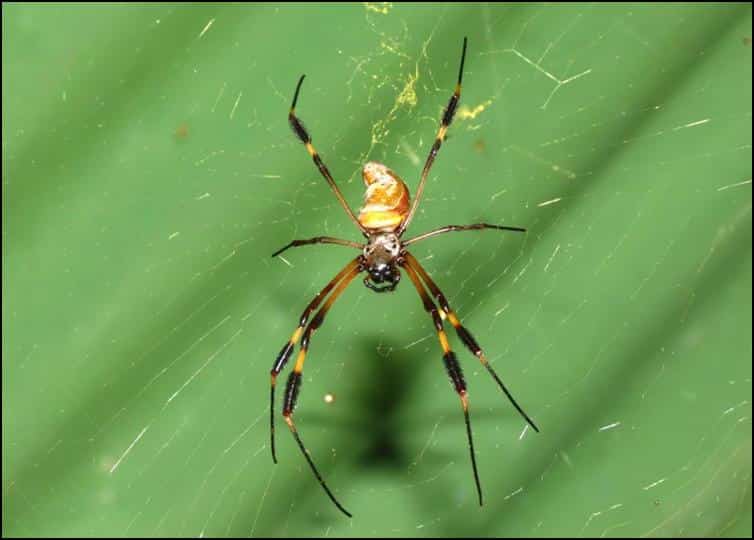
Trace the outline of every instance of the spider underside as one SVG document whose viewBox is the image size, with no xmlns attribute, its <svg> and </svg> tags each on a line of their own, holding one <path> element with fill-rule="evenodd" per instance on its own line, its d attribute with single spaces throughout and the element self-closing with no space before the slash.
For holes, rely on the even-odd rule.
<svg viewBox="0 0 754 540">
<path fill-rule="evenodd" d="M 370 235 L 363 249 L 363 253 L 360 259 L 360 268 L 369 274 L 364 278 L 364 285 L 376 292 L 392 292 L 400 280 L 400 273 L 398 266 L 404 263 L 401 242 L 396 234 L 391 232 Z"/>
<path fill-rule="evenodd" d="M 300 449 L 320 484 L 334 504 L 348 517 L 353 517 L 340 503 L 328 487 L 304 445 L 293 420 L 293 415 L 301 383 L 304 364 L 312 335 L 319 328 L 332 305 L 354 278 L 365 272 L 364 285 L 373 291 L 381 293 L 395 290 L 404 271 L 420 296 L 424 308 L 431 317 L 443 352 L 443 360 L 450 379 L 460 399 L 464 415 L 473 473 L 480 506 L 482 502 L 482 493 L 473 444 L 466 384 L 459 364 L 444 329 L 444 320 L 449 321 L 466 348 L 477 357 L 515 408 L 535 431 L 539 431 L 536 425 L 517 403 L 489 363 L 484 353 L 472 335 L 462 324 L 437 285 L 407 248 L 411 244 L 448 232 L 489 229 L 525 232 L 523 228 L 482 223 L 467 225 L 448 225 L 406 240 L 401 239 L 418 207 L 428 175 L 452 121 L 460 99 L 461 85 L 467 42 L 464 37 L 459 73 L 455 90 L 443 112 L 439 129 L 424 166 L 414 200 L 411 204 L 407 186 L 395 173 L 380 163 L 370 162 L 364 165 L 363 174 L 367 189 L 365 204 L 357 217 L 347 203 L 312 143 L 310 135 L 296 115 L 295 110 L 304 75 L 299 79 L 289 113 L 289 122 L 294 132 L 304 145 L 322 175 L 328 183 L 345 211 L 367 240 L 365 244 L 326 236 L 293 241 L 272 255 L 277 256 L 289 248 L 312 244 L 336 244 L 358 249 L 362 252 L 348 264 L 319 292 L 303 311 L 297 327 L 278 355 L 271 370 L 270 416 L 272 457 L 276 464 L 274 428 L 274 395 L 277 378 L 292 356 L 296 345 L 300 342 L 300 349 L 286 385 L 283 403 L 283 417 Z"/>
</svg>

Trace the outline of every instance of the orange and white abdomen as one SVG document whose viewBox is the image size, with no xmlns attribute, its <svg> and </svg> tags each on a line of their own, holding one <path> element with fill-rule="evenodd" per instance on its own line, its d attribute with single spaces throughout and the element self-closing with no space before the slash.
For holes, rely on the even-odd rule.
<svg viewBox="0 0 754 540">
<path fill-rule="evenodd" d="M 410 196 L 408 188 L 398 175 L 384 165 L 376 162 L 367 162 L 363 168 L 363 178 L 367 187 L 364 204 L 360 210 L 358 220 L 362 226 L 373 231 L 393 232 L 405 219 L 409 211 L 410 201 Z"/>
</svg>

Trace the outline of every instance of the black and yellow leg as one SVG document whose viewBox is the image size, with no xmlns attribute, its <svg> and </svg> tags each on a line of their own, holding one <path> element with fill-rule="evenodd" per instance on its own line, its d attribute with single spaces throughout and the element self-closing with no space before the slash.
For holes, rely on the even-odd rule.
<svg viewBox="0 0 754 540">
<path fill-rule="evenodd" d="M 539 432 L 538 428 L 534 422 L 524 411 L 519 405 L 508 390 L 489 363 L 484 353 L 470 332 L 463 326 L 455 313 L 450 307 L 444 295 L 429 275 L 415 258 L 408 251 L 405 256 L 406 264 L 406 268 L 411 268 L 417 272 L 441 308 L 444 316 L 448 319 L 455 329 L 458 336 L 464 344 L 480 361 L 490 374 L 518 412 L 535 431 Z"/>
<path fill-rule="evenodd" d="M 443 352 L 443 358 L 446 369 L 452 383 L 460 398 L 465 420 L 471 461 L 480 507 L 483 503 L 482 491 L 476 462 L 469 412 L 468 399 L 466 385 L 461 368 L 454 353 L 451 349 L 443 325 L 442 319 L 435 304 L 429 296 L 415 270 L 410 265 L 404 265 L 405 270 L 420 296 L 425 310 L 431 315 Z"/>
<path fill-rule="evenodd" d="M 308 305 L 303 312 L 300 318 L 299 323 L 288 342 L 283 347 L 276 358 L 271 370 L 270 415 L 270 423 L 271 449 L 273 461 L 277 463 L 275 448 L 274 400 L 275 393 L 276 379 L 289 360 L 296 345 L 299 341 L 306 325 L 312 312 L 316 310 L 324 299 L 337 284 L 348 274 L 358 268 L 360 258 L 356 258 L 343 268 L 314 298 Z"/>
<path fill-rule="evenodd" d="M 367 237 L 367 230 L 361 225 L 340 191 L 331 174 L 319 155 L 312 143 L 311 137 L 301 121 L 295 114 L 295 110 L 299 94 L 305 75 L 302 75 L 297 84 L 291 107 L 289 113 L 289 123 L 294 132 L 304 145 L 322 175 L 330 186 L 341 205 L 354 223 L 362 232 Z"/>
<path fill-rule="evenodd" d="M 398 237 L 405 231 L 412 219 L 421 199 L 426 181 L 437 154 L 446 137 L 447 131 L 453 119 L 460 100 L 461 92 L 463 71 L 467 45 L 467 38 L 464 36 L 463 46 L 458 76 L 457 83 L 454 91 L 443 113 L 438 131 L 425 163 L 412 205 L 406 218 L 402 223 L 397 232 Z"/>
<path fill-rule="evenodd" d="M 320 484 L 334 504 L 348 517 L 353 517 L 337 500 L 323 479 L 310 456 L 297 430 L 293 420 L 293 416 L 302 380 L 302 373 L 310 341 L 313 334 L 322 324 L 326 315 L 333 304 L 345 289 L 359 273 L 360 269 L 358 265 L 354 266 L 349 265 L 344 275 L 325 302 L 306 327 L 301 338 L 301 347 L 294 368 L 287 381 L 283 405 L 283 416 L 300 449 Z"/>
</svg>

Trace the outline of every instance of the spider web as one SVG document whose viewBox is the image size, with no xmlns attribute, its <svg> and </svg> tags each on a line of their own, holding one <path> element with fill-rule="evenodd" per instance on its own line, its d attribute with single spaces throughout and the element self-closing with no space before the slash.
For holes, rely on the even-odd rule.
<svg viewBox="0 0 754 540">
<path fill-rule="evenodd" d="M 22 85 L 7 89 L 9 105 L 55 95 L 64 108 L 98 106 L 89 116 L 18 113 L 3 122 L 4 194 L 20 201 L 25 129 L 43 139 L 65 130 L 64 150 L 85 146 L 67 168 L 61 156 L 37 157 L 60 187 L 35 194 L 34 220 L 4 216 L 4 294 L 52 280 L 45 300 L 3 305 L 3 319 L 14 337 L 4 344 L 3 420 L 3 534 L 226 536 L 538 536 L 717 535 L 750 531 L 751 462 L 751 7 L 593 6 L 446 6 L 441 9 L 367 2 L 335 12 L 306 6 L 167 8 L 62 12 L 92 23 L 128 17 L 130 31 L 62 41 L 70 48 L 38 95 L 26 96 Z M 303 438 L 337 498 L 356 516 L 348 521 L 328 502 L 282 423 L 278 422 L 279 465 L 273 466 L 269 454 L 267 373 L 307 302 L 354 254 L 348 248 L 310 245 L 271 259 L 268 254 L 295 238 L 325 235 L 358 239 L 354 228 L 284 121 L 298 74 L 307 73 L 298 109 L 320 153 L 355 210 L 362 196 L 361 167 L 366 160 L 384 161 L 413 188 L 454 84 L 462 36 L 470 36 L 462 100 L 408 235 L 447 225 L 484 221 L 528 228 L 527 235 L 468 232 L 428 240 L 411 250 L 442 288 L 514 395 L 543 430 L 533 434 L 448 327 L 467 380 L 485 507 L 477 507 L 460 406 L 448 383 L 432 324 L 407 281 L 393 295 L 375 295 L 354 281 L 311 342 L 296 419 Z M 110 50 L 123 65 L 104 75 L 98 89 L 75 96 L 76 81 L 109 65 L 98 50 Z M 9 40 L 33 32 L 28 13 L 17 8 Z M 62 305 L 77 300 L 66 318 L 45 313 L 42 305 Z"/>
</svg>

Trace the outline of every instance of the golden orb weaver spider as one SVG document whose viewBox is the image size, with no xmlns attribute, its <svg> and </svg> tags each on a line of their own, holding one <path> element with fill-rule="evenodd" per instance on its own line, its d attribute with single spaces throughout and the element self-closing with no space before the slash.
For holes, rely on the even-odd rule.
<svg viewBox="0 0 754 540">
<path fill-rule="evenodd" d="M 339 296 L 358 274 L 365 272 L 364 285 L 376 292 L 392 292 L 398 284 L 403 269 L 418 292 L 425 310 L 431 315 L 443 352 L 444 363 L 452 384 L 460 398 L 465 420 L 471 463 L 480 506 L 482 502 L 482 494 L 473 443 L 466 386 L 461 369 L 444 330 L 443 321 L 449 320 L 463 344 L 477 357 L 515 408 L 536 432 L 540 430 L 518 404 L 491 366 L 471 333 L 462 325 L 439 288 L 413 255 L 405 248 L 411 244 L 446 232 L 489 229 L 525 232 L 523 228 L 482 223 L 467 225 L 448 225 L 406 240 L 400 239 L 411 221 L 419 204 L 428 175 L 459 104 L 467 41 L 464 37 L 459 72 L 456 87 L 442 115 L 440 127 L 423 168 L 415 199 L 411 205 L 407 186 L 394 172 L 380 163 L 369 162 L 363 166 L 363 178 L 367 187 L 364 204 L 357 217 L 348 205 L 326 166 L 313 146 L 311 137 L 294 112 L 305 75 L 301 76 L 296 87 L 288 118 L 293 131 L 303 144 L 345 211 L 367 240 L 365 244 L 326 236 L 293 241 L 274 253 L 273 258 L 290 248 L 310 244 L 336 244 L 360 249 L 362 253 L 345 266 L 315 297 L 303 311 L 297 327 L 278 355 L 271 370 L 270 419 L 272 459 L 277 464 L 274 431 L 274 394 L 277 377 L 290 359 L 297 342 L 302 342 L 294 367 L 288 379 L 283 400 L 283 416 L 296 442 L 320 484 L 334 504 L 348 517 L 353 517 L 334 496 L 316 467 L 294 424 L 293 415 L 300 387 L 303 368 L 312 335 L 321 326 L 328 311 Z M 310 316 L 324 300 L 324 304 L 309 322 Z"/>
</svg>

